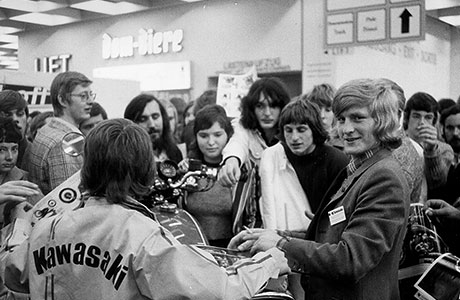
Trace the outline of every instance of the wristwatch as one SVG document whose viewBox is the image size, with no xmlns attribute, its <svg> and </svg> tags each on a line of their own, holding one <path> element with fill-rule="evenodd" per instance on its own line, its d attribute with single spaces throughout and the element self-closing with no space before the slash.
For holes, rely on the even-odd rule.
<svg viewBox="0 0 460 300">
<path fill-rule="evenodd" d="M 291 238 L 287 236 L 283 236 L 276 244 L 276 248 L 282 251 L 283 252 L 287 251 L 284 248 L 285 244 L 289 242 L 291 239 Z"/>
</svg>

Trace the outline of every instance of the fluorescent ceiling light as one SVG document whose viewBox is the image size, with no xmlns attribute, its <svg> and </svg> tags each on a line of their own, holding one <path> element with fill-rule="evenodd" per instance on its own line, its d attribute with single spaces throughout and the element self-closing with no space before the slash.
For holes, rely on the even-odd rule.
<svg viewBox="0 0 460 300">
<path fill-rule="evenodd" d="M 17 57 L 5 56 L 0 56 L 0 60 L 5 61 L 14 62 L 18 61 Z"/>
<path fill-rule="evenodd" d="M 112 15 L 116 15 L 134 12 L 144 10 L 148 8 L 148 7 L 124 1 L 118 2 L 117 3 L 101 0 L 89 0 L 91 1 L 81 2 L 76 4 L 72 4 L 70 7 L 88 11 L 105 14 Z"/>
<path fill-rule="evenodd" d="M 19 21 L 23 22 L 43 25 L 50 26 L 60 25 L 75 22 L 80 20 L 80 19 L 72 17 L 61 15 L 50 14 L 42 13 L 28 13 L 30 14 L 25 14 L 13 17 L 11 17 L 11 20 Z"/>
<path fill-rule="evenodd" d="M 18 61 L 4 60 L 4 59 L 0 57 L 0 65 L 7 66 L 9 66 L 18 65 Z"/>
<path fill-rule="evenodd" d="M 0 35 L 7 34 L 16 33 L 22 31 L 22 29 L 13 27 L 4 26 L 0 26 Z"/>
<path fill-rule="evenodd" d="M 23 11 L 30 12 L 40 12 L 52 10 L 64 7 L 67 5 L 65 4 L 61 4 L 54 2 L 43 0 L 38 1 L 26 0 L 0 0 L 0 7 L 5 8 Z"/>
<path fill-rule="evenodd" d="M 458 0 L 426 0 L 425 3 L 425 10 L 430 10 L 441 9 L 458 6 L 460 5 L 460 1 Z"/>
<path fill-rule="evenodd" d="M 0 42 L 7 43 L 18 43 L 18 36 L 12 35 L 0 35 Z"/>
<path fill-rule="evenodd" d="M 11 49 L 17 50 L 18 48 L 18 43 L 11 43 L 9 44 L 1 45 L 0 48 Z"/>
<path fill-rule="evenodd" d="M 460 26 L 460 16 L 456 15 L 458 16 L 447 16 L 438 18 L 440 19 L 440 20 L 449 24 L 453 26 Z"/>
<path fill-rule="evenodd" d="M 5 8 L 30 12 L 34 12 L 37 11 L 38 7 L 38 3 L 37 1 L 23 0 L 3 0 L 1 1 L 0 2 L 0 7 Z"/>
</svg>

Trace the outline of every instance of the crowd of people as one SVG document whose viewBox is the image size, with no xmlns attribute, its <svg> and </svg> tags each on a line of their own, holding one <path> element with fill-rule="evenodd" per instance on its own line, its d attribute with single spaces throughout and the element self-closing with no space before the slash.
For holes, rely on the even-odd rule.
<svg viewBox="0 0 460 300">
<path fill-rule="evenodd" d="M 239 118 L 229 118 L 224 108 L 216 103 L 216 91 L 210 89 L 188 104 L 182 98 L 160 99 L 146 92 L 132 98 L 124 110 L 124 118 L 110 119 L 103 107 L 97 103 L 91 80 L 79 72 L 62 72 L 51 83 L 50 94 L 53 111 L 29 113 L 27 103 L 19 92 L 7 90 L 0 91 L 0 213 L 2 248 L 0 252 L 0 294 L 6 298 L 59 299 L 248 299 L 264 287 L 268 279 L 276 280 L 293 299 L 410 299 L 398 284 L 398 271 L 412 203 L 424 204 L 426 214 L 438 228 L 451 253 L 460 256 L 460 191 L 456 186 L 460 178 L 460 103 L 443 99 L 439 102 L 426 92 L 415 93 L 407 101 L 401 86 L 388 79 L 354 79 L 336 89 L 327 83 L 315 86 L 308 93 L 291 97 L 284 83 L 276 77 L 261 78 L 255 81 L 241 101 Z M 181 204 L 198 222 L 211 246 L 233 249 L 251 255 L 226 268 L 220 267 L 207 252 L 194 246 L 181 244 L 157 222 L 153 213 L 138 201 L 148 192 L 157 175 L 157 162 L 168 160 L 176 163 L 182 172 L 188 172 L 191 159 L 199 159 L 205 166 L 219 169 L 218 180 L 205 192 L 189 192 Z M 78 171 L 81 177 L 82 206 L 53 215 L 31 225 L 31 207 Z M 63 138 L 72 131 L 85 136 L 84 155 L 67 155 L 62 146 Z"/>
</svg>

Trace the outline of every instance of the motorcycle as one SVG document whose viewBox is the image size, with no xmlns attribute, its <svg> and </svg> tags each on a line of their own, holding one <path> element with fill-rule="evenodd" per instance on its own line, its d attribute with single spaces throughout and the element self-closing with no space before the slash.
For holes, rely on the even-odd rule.
<svg viewBox="0 0 460 300">
<path fill-rule="evenodd" d="M 248 253 L 242 253 L 234 250 L 210 246 L 205 235 L 199 224 L 193 216 L 181 207 L 187 192 L 202 192 L 211 188 L 216 181 L 218 169 L 204 166 L 199 160 L 190 160 L 189 169 L 186 173 L 181 173 L 176 163 L 169 161 L 160 162 L 157 166 L 157 175 L 149 193 L 138 200 L 153 212 L 158 222 L 172 233 L 177 240 L 184 244 L 194 245 L 212 254 L 218 264 L 224 268 L 230 266 L 237 260 L 248 257 Z M 36 223 L 49 214 L 53 215 L 62 211 L 75 209 L 83 205 L 82 194 L 79 188 L 80 180 L 80 170 L 40 200 L 33 208 L 32 224 Z M 63 151 L 69 156 L 78 156 L 83 154 L 84 138 L 80 133 L 70 133 L 65 136 L 62 142 Z M 267 300 L 295 300 L 292 296 L 285 292 L 263 290 L 255 295 L 252 299 Z"/>
</svg>

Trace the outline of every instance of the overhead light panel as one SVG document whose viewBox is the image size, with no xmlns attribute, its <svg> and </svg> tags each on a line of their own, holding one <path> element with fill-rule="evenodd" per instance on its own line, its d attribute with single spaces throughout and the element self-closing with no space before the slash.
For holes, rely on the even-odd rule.
<svg viewBox="0 0 460 300">
<path fill-rule="evenodd" d="M 460 26 L 460 16 L 456 15 L 458 16 L 449 16 L 439 17 L 440 20 L 453 26 Z"/>
<path fill-rule="evenodd" d="M 10 44 L 5 44 L 0 46 L 0 48 L 9 49 L 19 50 L 18 49 L 18 43 L 8 43 Z"/>
<path fill-rule="evenodd" d="M 425 10 L 445 9 L 446 8 L 452 7 L 459 6 L 460 4 L 458 0 L 426 0 L 425 3 Z"/>
<path fill-rule="evenodd" d="M 2 58 L 0 58 L 0 65 L 7 66 L 11 66 L 18 65 L 18 61 L 11 60 Z"/>
<path fill-rule="evenodd" d="M 22 11 L 31 12 L 40 12 L 52 10 L 64 7 L 67 5 L 65 4 L 60 4 L 55 2 L 43 0 L 38 1 L 26 0 L 0 0 L 0 8 L 5 8 Z"/>
<path fill-rule="evenodd" d="M 23 22 L 49 26 L 53 26 L 67 24 L 81 20 L 78 18 L 71 17 L 69 16 L 52 14 L 42 13 L 29 13 L 27 14 L 19 15 L 11 18 L 11 20 L 19 21 Z"/>
<path fill-rule="evenodd" d="M 0 35 L 6 34 L 10 34 L 15 33 L 22 31 L 22 29 L 13 27 L 4 26 L 0 26 Z"/>
<path fill-rule="evenodd" d="M 0 35 L 0 42 L 5 43 L 16 43 L 17 45 L 18 41 L 18 36 L 12 35 Z"/>
<path fill-rule="evenodd" d="M 88 1 L 82 2 L 70 5 L 70 7 L 82 10 L 104 14 L 111 15 L 117 15 L 139 11 L 144 10 L 149 8 L 149 7 L 125 1 L 121 1 L 116 3 L 102 0 L 92 0 Z"/>
</svg>

